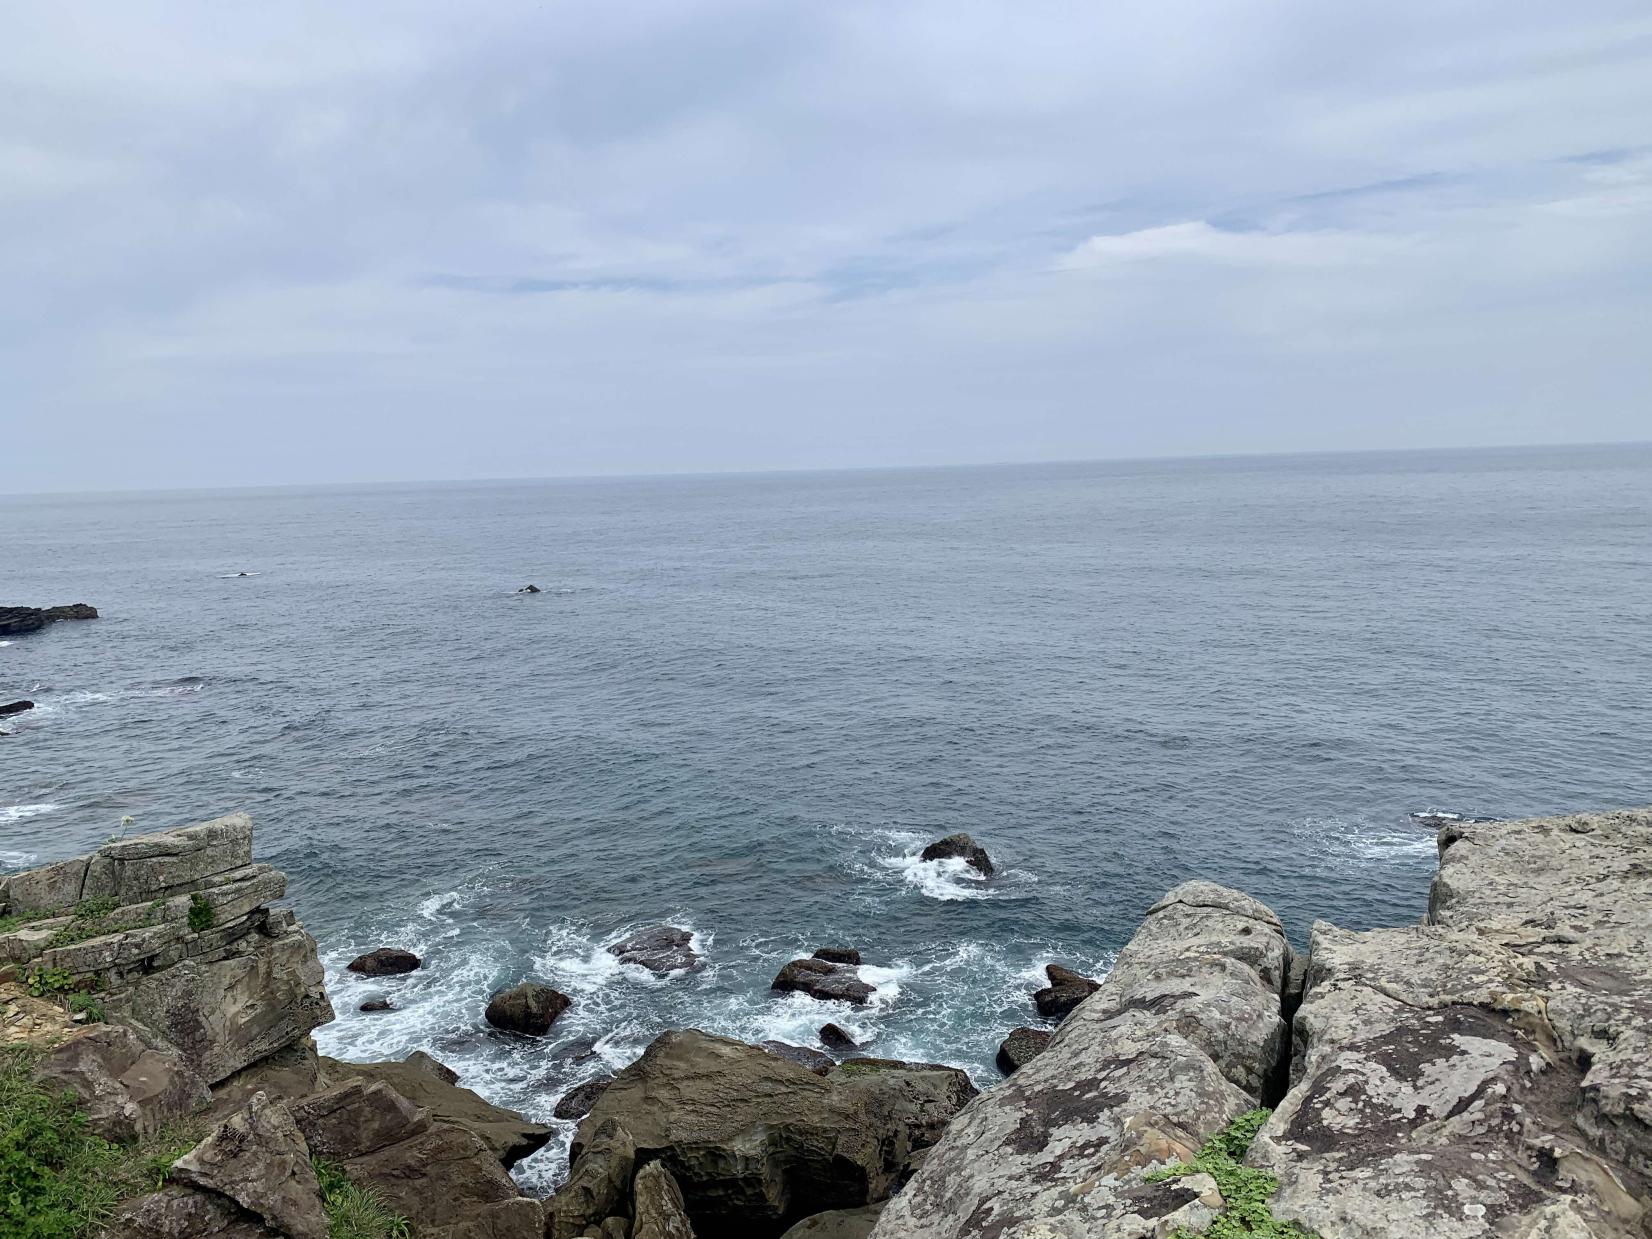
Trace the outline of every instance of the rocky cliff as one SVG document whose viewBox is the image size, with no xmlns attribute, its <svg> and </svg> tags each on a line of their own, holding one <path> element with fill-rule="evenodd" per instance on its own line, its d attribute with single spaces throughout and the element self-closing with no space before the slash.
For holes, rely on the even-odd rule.
<svg viewBox="0 0 1652 1239">
<path fill-rule="evenodd" d="M 71 1093 L 86 1121 L 112 1141 L 139 1142 L 188 1120 L 193 1144 L 114 1214 L 107 1233 L 137 1239 L 319 1239 L 330 1232 L 338 1183 L 362 1189 L 415 1234 L 450 1239 L 805 1239 L 1178 1239 L 1193 1235 L 1339 1239 L 1568 1239 L 1652 1236 L 1652 810 L 1515 822 L 1449 824 L 1439 833 L 1440 868 L 1421 924 L 1356 933 L 1317 923 L 1299 955 L 1272 911 L 1247 895 L 1199 880 L 1159 899 L 1100 987 L 1057 968 L 1073 997 L 1052 1037 L 1025 1029 L 1009 1078 L 982 1093 L 956 1068 L 753 1046 L 691 1030 L 670 1031 L 586 1101 L 566 1184 L 545 1203 L 520 1197 L 505 1167 L 544 1144 L 548 1130 L 487 1104 L 426 1055 L 391 1064 L 346 1064 L 318 1058 L 307 1032 L 331 1016 L 312 942 L 287 912 L 271 908 L 285 880 L 251 859 L 251 823 L 241 815 L 132 840 L 0 882 L 0 1040 L 27 1043 L 38 1080 Z"/>
</svg>

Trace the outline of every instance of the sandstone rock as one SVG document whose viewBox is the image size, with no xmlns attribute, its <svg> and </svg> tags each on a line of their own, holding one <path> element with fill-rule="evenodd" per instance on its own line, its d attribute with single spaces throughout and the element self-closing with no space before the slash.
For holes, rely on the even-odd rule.
<svg viewBox="0 0 1652 1239">
<path fill-rule="evenodd" d="M 830 1049 L 842 1051 L 854 1051 L 861 1048 L 848 1032 L 835 1023 L 826 1023 L 817 1031 L 821 1042 Z"/>
<path fill-rule="evenodd" d="M 629 1212 L 631 1186 L 636 1167 L 636 1144 L 620 1119 L 604 1118 L 593 1123 L 589 1117 L 580 1129 L 569 1178 L 545 1204 L 546 1239 L 578 1239 L 589 1230 L 600 1231 L 603 1220 L 620 1212 Z"/>
<path fill-rule="evenodd" d="M 369 1084 L 357 1079 L 291 1104 L 289 1110 L 312 1155 L 339 1164 L 377 1151 L 426 1132 L 432 1126 L 429 1112 L 418 1107 L 384 1083 Z"/>
<path fill-rule="evenodd" d="M 812 957 L 826 962 L 859 966 L 862 962 L 861 954 L 859 949 L 839 947 L 825 947 L 815 951 Z"/>
<path fill-rule="evenodd" d="M 455 1125 L 477 1136 L 496 1159 L 506 1168 L 543 1147 L 553 1135 L 551 1127 L 530 1121 L 516 1112 L 490 1104 L 473 1091 L 457 1085 L 458 1074 L 425 1053 L 417 1051 L 401 1062 L 355 1064 L 326 1058 L 323 1062 L 328 1080 L 338 1084 L 351 1079 L 384 1084 L 415 1105 L 429 1111 L 435 1122 Z"/>
<path fill-rule="evenodd" d="M 137 904 L 195 890 L 208 878 L 251 866 L 252 820 L 244 813 L 235 813 L 197 825 L 115 841 L 104 846 L 87 859 L 82 899 L 110 897 L 120 904 Z"/>
<path fill-rule="evenodd" d="M 893 1116 L 905 1127 L 909 1149 L 925 1149 L 938 1141 L 955 1115 L 979 1092 L 965 1070 L 945 1065 L 857 1056 L 837 1065 L 828 1078 L 843 1082 L 858 1092 L 864 1105 L 874 1096 L 880 1100 L 871 1109 Z"/>
<path fill-rule="evenodd" d="M 1060 965 L 1051 964 L 1046 966 L 1046 973 L 1051 985 L 1034 993 L 1034 1004 L 1042 1015 L 1059 1020 L 1064 1018 L 1099 987 L 1099 983 Z"/>
<path fill-rule="evenodd" d="M 804 1219 L 786 1231 L 781 1239 L 867 1239 L 885 1206 L 884 1201 L 854 1209 L 828 1211 Z"/>
<path fill-rule="evenodd" d="M 658 974 L 695 969 L 701 965 L 701 958 L 692 948 L 693 933 L 674 926 L 660 925 L 641 930 L 622 941 L 607 946 L 607 951 L 624 962 L 638 965 Z"/>
<path fill-rule="evenodd" d="M 167 1175 L 171 1181 L 222 1195 L 292 1239 L 327 1239 L 328 1225 L 307 1145 L 285 1107 L 255 1093 L 246 1108 L 229 1118 L 193 1149 L 175 1162 Z"/>
<path fill-rule="evenodd" d="M 422 962 L 419 956 L 409 951 L 388 947 L 379 947 L 352 960 L 347 966 L 347 970 L 370 976 L 401 975 L 418 969 Z"/>
<path fill-rule="evenodd" d="M 127 1143 L 155 1133 L 173 1121 L 206 1108 L 212 1098 L 204 1082 L 174 1054 L 151 1050 L 128 1028 L 100 1024 L 72 1035 L 41 1057 L 34 1073 L 44 1085 L 73 1092 L 91 1130 L 107 1139 Z"/>
<path fill-rule="evenodd" d="M 1187 883 L 1156 904 L 1099 989 L 1067 1018 L 1043 1052 L 955 1116 L 908 1185 L 890 1201 L 872 1234 L 888 1239 L 948 1239 L 965 1236 L 1125 1238 L 1168 1235 L 1179 1226 L 1199 1231 L 1214 1215 L 1203 1185 L 1184 1179 L 1148 1183 L 1148 1169 L 1193 1156 L 1206 1138 L 1260 1101 L 1232 1080 L 1265 1078 L 1285 1044 L 1279 991 L 1288 951 L 1276 917 L 1249 897 L 1206 883 Z"/>
<path fill-rule="evenodd" d="M 266 1056 L 215 1085 L 210 1116 L 219 1121 L 243 1107 L 254 1093 L 264 1092 L 269 1100 L 295 1101 L 328 1087 L 322 1076 L 320 1060 L 310 1039 L 305 1037 Z"/>
<path fill-rule="evenodd" d="M 421 1239 L 542 1239 L 544 1232 L 543 1207 L 539 1201 L 523 1197 L 495 1202 L 474 1207 L 463 1219 L 447 1226 L 435 1227 L 423 1226 L 417 1232 Z"/>
<path fill-rule="evenodd" d="M 1007 1077 L 1046 1049 L 1053 1034 L 1046 1030 L 1021 1027 L 1011 1031 L 1001 1044 L 996 1055 L 996 1066 Z"/>
<path fill-rule="evenodd" d="M 605 1074 L 594 1079 L 588 1080 L 569 1089 L 557 1103 L 553 1112 L 555 1118 L 563 1120 L 576 1120 L 584 1117 L 613 1080 L 613 1075 Z"/>
<path fill-rule="evenodd" d="M 683 1194 L 671 1173 L 661 1162 L 655 1161 L 647 1164 L 638 1171 L 633 1184 L 634 1205 L 633 1212 L 634 1222 L 630 1233 L 631 1239 L 694 1239 L 694 1231 L 685 1210 Z"/>
<path fill-rule="evenodd" d="M 824 1075 L 836 1065 L 835 1060 L 821 1051 L 776 1040 L 765 1040 L 760 1047 L 772 1054 L 800 1065 L 818 1075 Z"/>
<path fill-rule="evenodd" d="M 984 875 L 991 876 L 996 871 L 987 853 L 968 833 L 957 833 L 938 840 L 926 846 L 920 854 L 920 859 L 926 861 L 949 859 L 961 859 Z"/>
<path fill-rule="evenodd" d="M 180 1186 L 172 1186 L 126 1202 L 118 1208 L 102 1234 L 104 1239 L 284 1239 L 281 1233 L 266 1226 L 258 1216 L 243 1209 L 225 1197 Z"/>
<path fill-rule="evenodd" d="M 860 979 L 854 967 L 815 959 L 797 959 L 786 964 L 773 981 L 771 989 L 782 992 L 799 992 L 823 1001 L 842 1001 L 857 1005 L 866 1005 L 876 988 Z"/>
<path fill-rule="evenodd" d="M 540 1037 L 548 1032 L 552 1024 L 572 1003 L 568 997 L 548 986 L 533 982 L 524 982 L 495 992 L 490 999 L 484 1015 L 488 1023 L 501 1029 Z"/>
</svg>

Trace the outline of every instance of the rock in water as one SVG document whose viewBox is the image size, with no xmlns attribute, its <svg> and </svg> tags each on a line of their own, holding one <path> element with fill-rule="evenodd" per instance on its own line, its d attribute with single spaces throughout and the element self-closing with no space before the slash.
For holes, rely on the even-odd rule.
<svg viewBox="0 0 1652 1239">
<path fill-rule="evenodd" d="M 785 965 L 772 983 L 771 989 L 782 992 L 799 992 L 823 1001 L 842 1001 L 857 1005 L 866 1005 L 876 988 L 860 979 L 854 967 L 811 958 L 794 960 Z"/>
<path fill-rule="evenodd" d="M 834 963 L 858 966 L 863 962 L 859 949 L 840 947 L 826 947 L 815 951 L 812 957 L 816 959 Z"/>
<path fill-rule="evenodd" d="M 28 700 L 20 700 L 0 705 L 0 716 L 12 715 L 35 709 L 35 702 Z"/>
<path fill-rule="evenodd" d="M 388 947 L 379 947 L 352 960 L 347 966 L 347 970 L 370 976 L 401 975 L 416 970 L 422 965 L 420 957 L 409 951 Z"/>
<path fill-rule="evenodd" d="M 534 584 L 529 584 L 515 591 L 520 594 L 537 594 L 542 592 L 540 588 Z"/>
<path fill-rule="evenodd" d="M 571 1005 L 571 999 L 548 986 L 534 982 L 522 982 L 515 986 L 495 991 L 484 1012 L 487 1022 L 497 1028 L 537 1036 L 547 1033 L 556 1019 Z"/>
<path fill-rule="evenodd" d="M 98 619 L 98 613 L 94 607 L 84 603 L 75 603 L 66 605 L 47 608 L 44 612 L 44 618 L 47 623 L 71 620 Z"/>
<path fill-rule="evenodd" d="M 556 1105 L 553 1112 L 554 1117 L 561 1120 L 573 1120 L 583 1118 L 612 1082 L 613 1075 L 604 1075 L 575 1086 L 566 1092 Z"/>
<path fill-rule="evenodd" d="M 327 1239 L 328 1224 L 308 1146 L 286 1107 L 256 1092 L 244 1108 L 226 1120 L 204 1140 L 174 1163 L 167 1175 L 170 1180 L 227 1197 L 291 1239 Z"/>
<path fill-rule="evenodd" d="M 383 1012 L 395 1009 L 390 1001 L 384 998 L 373 998 L 359 1004 L 358 1010 L 365 1013 Z"/>
<path fill-rule="evenodd" d="M 698 968 L 702 958 L 691 948 L 693 934 L 688 930 L 672 926 L 660 925 L 645 929 L 620 942 L 609 945 L 606 950 L 624 962 L 638 965 L 658 974 Z"/>
<path fill-rule="evenodd" d="M 1053 1035 L 1050 1031 L 1021 1027 L 1013 1030 L 1000 1045 L 996 1057 L 996 1064 L 1003 1075 L 1008 1076 L 1040 1054 L 1048 1045 Z"/>
<path fill-rule="evenodd" d="M 924 848 L 920 855 L 920 860 L 929 861 L 948 859 L 961 859 L 986 876 L 994 875 L 995 869 L 986 851 L 968 833 L 957 833 L 934 842 Z"/>
<path fill-rule="evenodd" d="M 686 1213 L 681 1189 L 669 1170 L 659 1161 L 647 1163 L 638 1173 L 634 1182 L 634 1224 L 630 1233 L 631 1239 L 695 1239 L 693 1228 Z"/>
<path fill-rule="evenodd" d="M 1034 993 L 1034 1003 L 1041 1014 L 1058 1020 L 1063 1019 L 1091 994 L 1099 988 L 1099 983 L 1060 965 L 1052 964 L 1046 966 L 1046 973 L 1051 985 Z"/>
<path fill-rule="evenodd" d="M 818 1030 L 818 1035 L 822 1043 L 830 1049 L 845 1051 L 852 1051 L 860 1049 L 859 1045 L 845 1030 L 835 1023 L 827 1023 Z"/>
<path fill-rule="evenodd" d="M 45 608 L 0 606 L 0 636 L 15 636 L 37 631 L 49 623 L 67 620 L 92 619 L 99 618 L 96 609 L 84 603 L 77 603 L 64 606 Z"/>
</svg>

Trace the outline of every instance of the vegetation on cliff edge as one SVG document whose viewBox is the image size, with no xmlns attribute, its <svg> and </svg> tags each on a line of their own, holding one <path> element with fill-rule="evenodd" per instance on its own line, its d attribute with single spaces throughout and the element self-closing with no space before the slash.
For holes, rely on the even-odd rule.
<svg viewBox="0 0 1652 1239">
<path fill-rule="evenodd" d="M 1254 1138 L 1272 1112 L 1264 1108 L 1244 1113 L 1207 1141 L 1192 1163 L 1181 1163 L 1148 1175 L 1150 1182 L 1201 1173 L 1211 1175 L 1221 1192 L 1226 1209 L 1201 1234 L 1207 1239 L 1316 1239 L 1312 1234 L 1293 1222 L 1283 1222 L 1273 1217 L 1269 1203 L 1278 1186 L 1275 1176 L 1241 1163 Z M 1180 1228 L 1171 1239 L 1197 1239 L 1196 1233 Z"/>
</svg>

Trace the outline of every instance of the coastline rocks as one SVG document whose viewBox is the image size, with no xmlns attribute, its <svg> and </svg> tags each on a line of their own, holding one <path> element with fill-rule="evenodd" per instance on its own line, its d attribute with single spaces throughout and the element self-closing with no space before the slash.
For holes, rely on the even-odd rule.
<svg viewBox="0 0 1652 1239">
<path fill-rule="evenodd" d="M 1059 964 L 1046 965 L 1046 974 L 1051 985 L 1035 992 L 1033 996 L 1034 1003 L 1040 1014 L 1059 1021 L 1071 1013 L 1082 1002 L 1099 988 L 1099 983 Z"/>
<path fill-rule="evenodd" d="M 128 1142 L 157 1133 L 170 1122 L 206 1108 L 212 1100 L 206 1085 L 177 1055 L 148 1049 L 131 1029 L 115 1025 L 96 1025 L 68 1037 L 43 1056 L 34 1069 L 36 1078 L 55 1089 L 73 1092 L 91 1130 L 111 1141 Z"/>
<path fill-rule="evenodd" d="M 550 1201 L 551 1239 L 570 1237 L 618 1212 L 615 1192 L 591 1188 L 614 1181 L 617 1151 L 629 1145 L 632 1162 L 662 1162 L 681 1187 L 687 1212 L 699 1234 L 777 1235 L 801 1217 L 831 1209 L 854 1208 L 889 1195 L 915 1142 L 944 1122 L 962 1089 L 938 1072 L 837 1066 L 825 1078 L 753 1046 L 692 1030 L 665 1032 L 608 1087 L 581 1125 L 573 1143 L 571 1185 Z"/>
<path fill-rule="evenodd" d="M 171 1166 L 168 1180 L 226 1197 L 291 1239 L 327 1239 L 328 1225 L 316 1176 L 310 1164 L 310 1150 L 287 1108 L 257 1092 L 246 1105 Z"/>
<path fill-rule="evenodd" d="M 96 609 L 83 602 L 48 608 L 9 606 L 0 606 L 0 636 L 15 636 L 37 631 L 49 623 L 68 620 L 92 619 L 99 618 Z"/>
<path fill-rule="evenodd" d="M 1204 1139 L 1263 1100 L 1232 1082 L 1234 1077 L 1262 1080 L 1273 1069 L 1285 1044 L 1280 989 L 1289 951 L 1276 916 L 1252 898 L 1208 883 L 1185 883 L 1156 903 L 1102 986 L 1069 1017 L 1045 1049 L 955 1117 L 904 1190 L 892 1199 L 872 1233 L 885 1239 L 961 1239 L 965 1236 L 1148 1236 L 1203 1229 L 1214 1215 L 1197 1178 L 1149 1182 L 1145 1173 L 1156 1165 L 1193 1158 Z"/>
<path fill-rule="evenodd" d="M 819 1028 L 818 1035 L 823 1045 L 830 1049 L 842 1051 L 856 1051 L 861 1048 L 849 1033 L 835 1023 L 826 1023 Z"/>
<path fill-rule="evenodd" d="M 623 962 L 641 966 L 657 974 L 697 969 L 701 963 L 701 958 L 691 947 L 693 935 L 689 930 L 667 925 L 658 925 L 641 930 L 622 941 L 610 945 L 605 949 Z"/>
<path fill-rule="evenodd" d="M 867 1239 L 885 1206 L 883 1201 L 855 1209 L 830 1211 L 805 1218 L 785 1232 L 781 1239 Z"/>
<path fill-rule="evenodd" d="M 575 1086 L 567 1091 L 557 1103 L 553 1112 L 554 1117 L 561 1120 L 574 1120 L 582 1118 L 588 1113 L 597 1100 L 613 1081 L 613 1075 L 603 1075 Z"/>
<path fill-rule="evenodd" d="M 1000 1045 L 995 1058 L 996 1065 L 1005 1076 L 1009 1076 L 1045 1050 L 1048 1046 L 1053 1034 L 1047 1030 L 1042 1030 L 1022 1027 L 1012 1030 Z"/>
<path fill-rule="evenodd" d="M 817 950 L 813 953 L 812 958 L 832 963 L 858 966 L 863 962 L 859 949 L 840 947 L 825 947 Z"/>
<path fill-rule="evenodd" d="M 776 1040 L 766 1040 L 761 1043 L 761 1048 L 779 1057 L 798 1064 L 818 1075 L 824 1075 L 836 1065 L 835 1060 L 821 1051 Z"/>
<path fill-rule="evenodd" d="M 553 1023 L 571 1004 L 571 1000 L 565 995 L 548 986 L 535 982 L 522 982 L 516 985 L 496 991 L 490 998 L 485 1011 L 486 1021 L 495 1028 L 535 1036 L 542 1036 L 549 1031 Z"/>
<path fill-rule="evenodd" d="M 228 1198 L 179 1186 L 170 1186 L 126 1202 L 116 1210 L 103 1234 L 104 1239 L 281 1239 L 280 1233 L 269 1228 L 255 1215 L 243 1209 Z"/>
<path fill-rule="evenodd" d="M 28 700 L 20 700 L 0 705 L 0 717 L 13 715 L 25 712 L 35 708 L 35 702 Z"/>
<path fill-rule="evenodd" d="M 369 976 L 401 975 L 418 969 L 422 962 L 419 956 L 409 951 L 388 947 L 380 947 L 358 956 L 347 965 L 347 970 Z"/>
<path fill-rule="evenodd" d="M 984 875 L 993 876 L 995 869 L 986 851 L 968 833 L 957 833 L 938 840 L 926 846 L 920 854 L 920 860 L 927 861 L 950 859 L 960 859 Z"/>
<path fill-rule="evenodd" d="M 854 966 L 833 963 L 816 958 L 792 960 L 782 968 L 770 986 L 778 992 L 798 992 L 823 1001 L 841 1001 L 856 1005 L 867 1005 L 876 988 L 860 979 Z"/>
<path fill-rule="evenodd" d="M 694 1231 L 685 1210 L 682 1192 L 671 1172 L 659 1160 L 646 1164 L 636 1175 L 633 1186 L 634 1205 L 633 1210 L 634 1224 L 629 1233 L 631 1239 L 694 1239 Z"/>
</svg>

